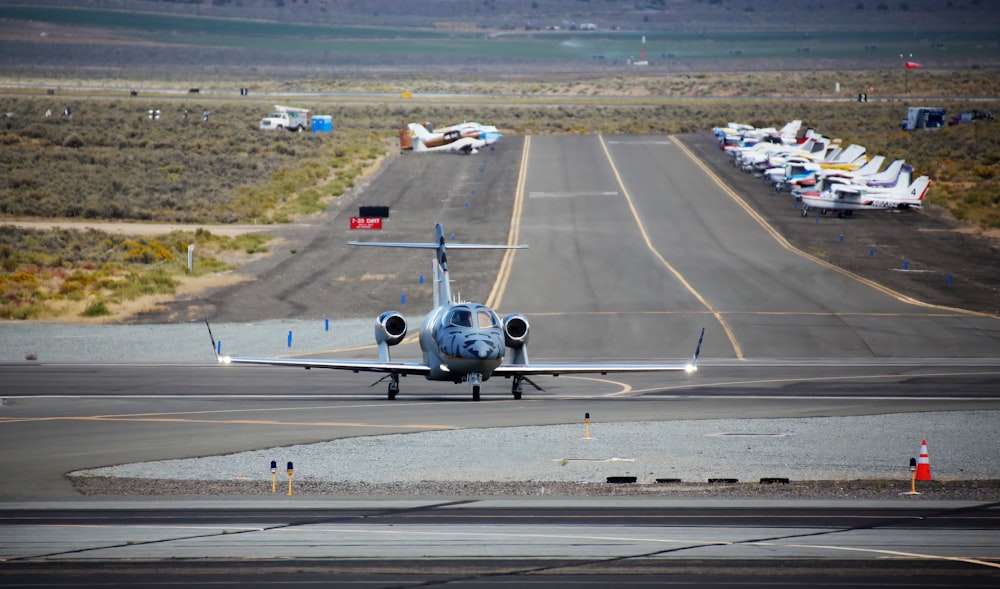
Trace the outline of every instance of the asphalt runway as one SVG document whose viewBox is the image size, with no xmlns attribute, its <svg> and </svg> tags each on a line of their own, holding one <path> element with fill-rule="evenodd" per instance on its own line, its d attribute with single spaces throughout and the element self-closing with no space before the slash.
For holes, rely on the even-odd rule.
<svg viewBox="0 0 1000 589">
<path fill-rule="evenodd" d="M 237 509 L 238 517 L 208 523 L 208 531 L 146 528 L 127 516 L 90 530 L 63 527 L 100 505 L 119 503 L 105 498 L 88 499 L 46 522 L 22 523 L 15 502 L 79 500 L 63 474 L 76 469 L 128 462 L 211 455 L 345 437 L 448 427 L 472 428 L 573 422 L 585 411 L 599 411 L 605 421 L 636 421 L 653 418 L 782 417 L 999 409 L 1000 319 L 909 303 L 788 249 L 686 155 L 682 145 L 669 137 L 530 137 L 513 207 L 511 237 L 532 247 L 516 253 L 492 290 L 477 280 L 470 292 L 485 294 L 501 312 L 524 312 L 532 322 L 531 351 L 534 360 L 687 358 L 702 325 L 707 333 L 698 375 L 538 379 L 545 391 L 526 390 L 524 403 L 513 402 L 503 380 L 486 382 L 483 402 L 471 403 L 466 387 L 404 379 L 398 403 L 388 403 L 366 375 L 211 365 L 0 365 L 3 403 L 0 426 L 0 498 L 4 500 L 3 557 L 42 567 L 54 560 L 144 558 L 201 558 L 206 546 L 185 539 L 204 536 L 226 558 L 376 559 L 375 568 L 355 567 L 360 582 L 462 583 L 490 586 L 531 579 L 534 584 L 603 583 L 626 575 L 636 586 L 661 583 L 666 572 L 658 567 L 664 543 L 681 542 L 688 558 L 754 563 L 718 581 L 776 582 L 760 564 L 794 557 L 804 568 L 802 583 L 824 585 L 816 569 L 836 568 L 845 555 L 901 556 L 924 584 L 946 586 L 952 575 L 971 570 L 968 584 L 995 582 L 999 542 L 991 509 L 975 514 L 981 528 L 953 524 L 947 535 L 906 528 L 819 550 L 813 541 L 780 547 L 762 541 L 817 533 L 816 520 L 794 523 L 792 533 L 777 519 L 750 530 L 725 524 L 691 531 L 677 522 L 648 527 L 624 512 L 594 533 L 582 522 L 618 508 L 620 500 L 587 504 L 573 529 L 551 535 L 541 547 L 523 546 L 524 538 L 553 532 L 555 504 L 535 504 L 543 525 L 521 522 L 508 529 L 502 513 L 437 524 L 392 522 L 392 530 L 346 526 L 357 516 L 329 507 L 335 528 L 300 527 L 305 536 L 266 538 L 252 509 Z M 439 215 L 447 230 L 472 213 L 460 203 L 464 194 L 420 194 L 418 182 L 406 189 L 407 206 L 421 212 L 421 199 L 440 205 L 420 215 Z M 851 565 L 825 577 L 832 584 L 860 571 L 862 582 L 888 583 L 894 567 L 882 561 L 872 567 Z M 443 569 L 383 578 L 388 562 L 429 558 Z M 453 266 L 476 265 L 472 277 L 486 276 L 497 260 L 456 255 Z M 553 561 L 534 567 L 538 556 L 575 562 L 568 577 L 542 575 Z M 377 194 L 399 179 L 390 170 L 367 189 Z M 181 504 L 178 522 L 186 527 L 202 505 Z M 742 546 L 751 540 L 758 546 L 746 553 L 728 549 L 712 556 L 709 545 Z M 139 567 L 122 585 L 151 579 L 159 572 Z M 160 513 L 159 501 L 129 499 L 137 510 Z M 607 566 L 593 575 L 577 575 L 579 562 Z M 218 580 L 210 574 L 204 578 L 169 578 L 187 584 Z M 68 579 L 73 567 L 51 569 L 55 579 Z M 234 565 L 250 584 L 254 565 Z M 17 583 L 44 582 L 52 578 L 25 574 Z M 268 584 L 315 580 L 262 577 Z M 294 517 L 282 512 L 273 523 L 284 528 Z M 246 523 L 252 533 L 235 535 L 225 531 Z M 241 541 L 256 535 L 264 541 L 251 549 Z M 509 158 L 507 171 L 494 181 L 511 186 Z M 395 358 L 413 357 L 414 350 L 400 347 Z M 460 572 L 471 562 L 480 563 L 468 577 Z M 418 222 L 395 221 L 409 233 Z M 353 357 L 374 354 L 370 349 L 346 352 Z M 390 514 L 396 507 L 383 503 L 376 511 Z M 232 500 L 212 500 L 212 507 L 233 505 Z M 833 529 L 857 532 L 840 521 Z M 815 518 L 818 505 L 803 508 Z M 899 518 L 891 509 L 880 517 Z"/>
<path fill-rule="evenodd" d="M 545 503 L 519 500 L 451 501 L 316 502 L 279 508 L 249 501 L 224 507 L 197 502 L 131 505 L 56 505 L 49 509 L 14 506 L 0 510 L 0 520 L 32 538 L 6 550 L 0 572 L 6 586 L 51 586 L 69 580 L 110 587 L 162 585 L 214 586 L 218 584 L 293 587 L 312 585 L 403 587 L 447 585 L 493 587 L 529 584 L 533 586 L 730 586 L 750 587 L 797 586 L 993 586 L 1000 575 L 994 562 L 971 554 L 993 554 L 999 534 L 996 509 L 945 502 L 893 505 L 877 502 L 831 507 L 814 504 L 770 504 L 706 501 L 686 504 L 668 501 L 591 499 Z M 383 558 L 373 558 L 372 549 L 381 550 Z"/>
<path fill-rule="evenodd" d="M 610 352 L 623 357 L 682 357 L 699 326 L 707 327 L 704 355 L 711 358 L 788 358 L 997 357 L 1000 353 L 1000 322 L 995 318 L 912 304 L 854 279 L 783 245 L 754 216 L 695 164 L 675 137 L 532 137 L 518 240 L 534 245 L 532 250 L 517 253 L 501 307 L 523 311 L 538 325 L 531 344 L 570 357 L 593 357 Z"/>
</svg>

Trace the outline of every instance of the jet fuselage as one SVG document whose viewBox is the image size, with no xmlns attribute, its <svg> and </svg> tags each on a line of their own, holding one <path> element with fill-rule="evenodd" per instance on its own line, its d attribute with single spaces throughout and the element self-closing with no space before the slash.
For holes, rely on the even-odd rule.
<svg viewBox="0 0 1000 589">
<path fill-rule="evenodd" d="M 467 303 L 441 305 L 426 316 L 421 326 L 419 339 L 425 364 L 431 368 L 427 378 L 433 380 L 461 382 L 470 374 L 479 374 L 483 380 L 487 380 L 495 369 L 502 363 L 505 353 L 505 342 L 501 321 L 493 310 L 481 304 Z"/>
</svg>

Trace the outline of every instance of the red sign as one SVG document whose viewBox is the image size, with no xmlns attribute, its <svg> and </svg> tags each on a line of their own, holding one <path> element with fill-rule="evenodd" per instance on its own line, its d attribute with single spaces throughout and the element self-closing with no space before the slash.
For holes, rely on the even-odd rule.
<svg viewBox="0 0 1000 589">
<path fill-rule="evenodd" d="M 355 230 L 382 230 L 382 217 L 350 217 L 350 229 Z"/>
</svg>

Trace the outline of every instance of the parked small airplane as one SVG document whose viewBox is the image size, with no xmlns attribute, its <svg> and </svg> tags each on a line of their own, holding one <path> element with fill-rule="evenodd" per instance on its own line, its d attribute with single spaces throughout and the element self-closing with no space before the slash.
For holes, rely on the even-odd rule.
<svg viewBox="0 0 1000 589">
<path fill-rule="evenodd" d="M 881 189 L 855 184 L 836 184 L 828 191 L 815 195 L 802 194 L 802 216 L 808 216 L 808 209 L 817 209 L 823 214 L 831 210 L 836 210 L 841 218 L 852 215 L 854 210 L 871 209 L 899 209 L 920 208 L 930 181 L 927 176 L 920 176 L 911 183 L 900 182 L 893 188 Z M 904 165 L 904 170 L 910 167 Z"/>
<path fill-rule="evenodd" d="M 494 125 L 486 125 L 476 122 L 464 122 L 459 124 L 436 128 L 429 123 L 422 123 L 429 133 L 445 133 L 451 131 L 458 131 L 462 137 L 472 137 L 485 140 L 488 146 L 493 144 L 503 136 Z"/>
<path fill-rule="evenodd" d="M 730 123 L 725 127 L 714 128 L 713 132 L 719 140 L 720 147 L 727 149 L 737 147 L 748 147 L 766 139 L 773 143 L 794 144 L 801 125 L 801 120 L 789 121 L 780 131 L 772 127 L 766 128 L 755 128 L 749 125 L 734 123 Z"/>
<path fill-rule="evenodd" d="M 528 356 L 529 323 L 525 316 L 515 313 L 500 319 L 494 310 L 484 305 L 455 299 L 451 292 L 446 249 L 520 249 L 528 246 L 461 243 L 446 244 L 442 225 L 436 227 L 436 242 L 427 243 L 362 242 L 350 241 L 349 245 L 435 249 L 432 265 L 434 280 L 434 308 L 423 318 L 418 336 L 423 355 L 423 362 L 397 362 L 390 359 L 389 347 L 401 343 L 407 334 L 407 320 L 397 311 L 388 311 L 379 315 L 375 323 L 375 338 L 378 348 L 378 360 L 346 360 L 232 357 L 219 355 L 210 326 L 209 333 L 218 362 L 225 364 L 250 364 L 332 369 L 386 374 L 380 381 L 388 379 L 388 399 L 393 400 L 399 392 L 399 376 L 421 375 L 429 380 L 471 384 L 473 400 L 480 400 L 481 383 L 495 375 L 513 379 L 511 390 L 514 399 L 521 399 L 524 381 L 541 390 L 529 377 L 537 375 L 589 374 L 684 371 L 695 373 L 704 333 L 703 327 L 690 362 L 682 364 L 568 363 L 529 363 Z M 509 362 L 505 362 L 509 350 Z"/>
<path fill-rule="evenodd" d="M 430 132 L 423 125 L 416 123 L 409 123 L 407 137 L 401 136 L 401 147 L 408 140 L 414 152 L 448 151 L 469 154 L 476 153 L 481 149 L 496 142 L 501 136 L 493 126 L 492 131 L 477 128 L 457 126 L 447 128 L 442 132 Z"/>
<path fill-rule="evenodd" d="M 807 158 L 799 157 L 788 158 L 782 166 L 764 170 L 764 176 L 779 189 L 788 186 L 813 186 L 820 177 L 839 175 L 846 177 L 860 177 L 877 173 L 885 159 L 882 155 L 878 155 L 854 168 L 855 164 L 841 167 L 840 162 L 823 161 L 819 162 L 813 162 Z M 850 147 L 840 154 L 844 160 L 851 157 Z M 856 159 L 859 163 L 868 158 L 863 153 Z M 863 151 L 863 147 L 857 146 Z"/>
<path fill-rule="evenodd" d="M 879 170 L 885 160 L 884 156 L 879 155 L 873 157 L 870 161 L 857 170 L 849 171 L 834 169 L 815 169 L 819 166 L 810 163 L 790 165 L 787 171 L 787 179 L 775 183 L 779 191 L 786 187 L 790 187 L 793 195 L 799 200 L 803 192 L 810 192 L 819 193 L 829 189 L 834 183 L 854 183 L 863 184 L 869 181 L 876 183 L 887 180 L 889 176 L 883 177 Z M 890 177 L 895 178 L 898 174 L 899 168 Z M 898 160 L 901 169 L 903 160 Z"/>
<path fill-rule="evenodd" d="M 845 172 L 833 170 L 827 170 L 819 172 L 816 177 L 817 181 L 814 186 L 793 187 L 792 192 L 796 200 L 801 200 L 803 196 L 818 198 L 822 193 L 831 191 L 834 186 L 840 184 L 849 184 L 884 191 L 894 189 L 897 185 L 908 186 L 912 179 L 912 167 L 905 165 L 905 160 L 897 159 L 880 172 L 863 177 Z"/>
</svg>

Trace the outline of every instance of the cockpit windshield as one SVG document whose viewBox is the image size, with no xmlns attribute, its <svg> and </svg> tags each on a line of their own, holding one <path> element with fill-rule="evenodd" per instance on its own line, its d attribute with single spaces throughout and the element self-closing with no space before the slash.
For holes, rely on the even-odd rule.
<svg viewBox="0 0 1000 589">
<path fill-rule="evenodd" d="M 496 327 L 498 324 L 498 319 L 495 313 L 486 308 L 477 310 L 477 319 L 479 328 L 483 329 L 487 328 Z"/>
<path fill-rule="evenodd" d="M 470 328 L 477 327 L 481 329 L 486 329 L 499 326 L 500 322 L 498 317 L 493 311 L 486 307 L 472 308 L 460 306 L 452 309 L 446 319 L 446 323 L 452 326 Z"/>
<path fill-rule="evenodd" d="M 452 311 L 449 318 L 449 324 L 454 326 L 463 327 L 473 327 L 472 320 L 472 312 L 468 309 L 463 307 L 461 308 L 457 308 Z"/>
</svg>

